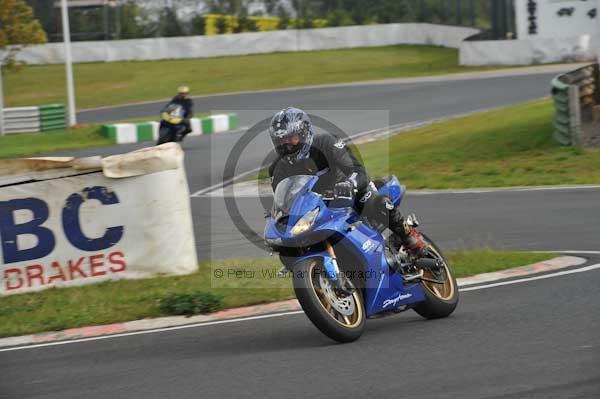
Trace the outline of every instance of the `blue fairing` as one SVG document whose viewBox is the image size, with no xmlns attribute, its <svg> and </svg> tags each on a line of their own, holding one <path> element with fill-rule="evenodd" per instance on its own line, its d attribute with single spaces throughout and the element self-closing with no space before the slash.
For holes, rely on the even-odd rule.
<svg viewBox="0 0 600 399">
<path fill-rule="evenodd" d="M 378 189 L 379 193 L 386 196 L 391 199 L 395 206 L 400 205 L 406 190 L 405 186 L 400 184 L 399 180 L 393 175 L 383 186 Z"/>
<path fill-rule="evenodd" d="M 288 218 L 286 224 L 282 223 L 278 226 L 273 216 L 269 217 L 265 229 L 265 238 L 268 244 L 274 247 L 295 247 L 308 248 L 333 236 L 337 237 L 336 251 L 346 251 L 357 263 L 360 278 L 364 278 L 364 295 L 366 311 L 368 316 L 384 311 L 389 311 L 408 304 L 424 300 L 424 295 L 420 284 L 405 285 L 401 276 L 389 267 L 384 254 L 385 240 L 381 234 L 366 224 L 359 221 L 358 216 L 352 208 L 329 208 L 319 195 L 310 191 L 319 177 L 313 177 L 305 181 L 304 187 L 296 193 L 287 215 L 278 215 L 281 220 Z M 320 260 L 331 279 L 337 278 L 331 256 L 325 251 L 309 251 L 295 259 L 292 267 L 302 261 L 315 257 Z M 379 190 L 389 197 L 398 205 L 404 193 L 404 187 L 400 185 L 397 179 L 393 178 Z M 290 232 L 301 218 L 318 207 L 318 213 L 310 229 L 303 233 L 295 236 Z M 339 265 L 343 271 L 345 265 Z"/>
<path fill-rule="evenodd" d="M 162 127 L 163 129 L 167 129 L 170 132 L 176 132 L 181 129 L 186 127 L 182 124 L 175 124 L 165 123 Z"/>
</svg>

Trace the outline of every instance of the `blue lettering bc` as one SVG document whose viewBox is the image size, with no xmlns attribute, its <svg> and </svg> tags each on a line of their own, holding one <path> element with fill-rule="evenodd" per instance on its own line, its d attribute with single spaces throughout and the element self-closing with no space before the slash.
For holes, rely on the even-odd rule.
<svg viewBox="0 0 600 399">
<path fill-rule="evenodd" d="M 49 208 L 46 202 L 37 198 L 25 198 L 6 201 L 0 201 L 0 237 L 4 264 L 14 263 L 34 260 L 48 256 L 54 249 L 56 244 L 55 235 L 49 228 L 42 226 L 49 218 Z M 96 186 L 84 189 L 83 193 L 75 193 L 69 196 L 62 211 L 62 223 L 66 238 L 75 247 L 84 251 L 97 251 L 107 249 L 115 245 L 122 239 L 124 232 L 124 226 L 116 226 L 107 228 L 103 236 L 98 238 L 87 237 L 82 231 L 80 217 L 80 207 L 87 200 L 98 200 L 104 205 L 119 204 L 119 199 L 114 192 L 108 191 L 106 187 Z M 34 235 L 38 240 L 34 247 L 27 249 L 18 249 L 18 238 L 22 235 Z M 32 221 L 16 224 L 14 213 L 19 210 L 29 210 L 33 215 Z"/>
<path fill-rule="evenodd" d="M 119 226 L 107 228 L 105 234 L 99 238 L 88 238 L 82 231 L 80 222 L 79 213 L 81 205 L 85 202 L 86 198 L 79 193 L 73 193 L 67 200 L 62 216 L 63 228 L 70 243 L 78 249 L 86 251 L 97 251 L 106 249 L 112 247 L 121 240 L 124 230 L 123 226 Z M 104 205 L 111 205 L 119 203 L 117 195 L 113 192 L 109 191 L 104 187 L 97 186 L 84 189 L 83 192 L 87 197 L 87 199 L 94 199 L 99 201 Z"/>
<path fill-rule="evenodd" d="M 5 264 L 32 260 L 42 258 L 51 253 L 55 246 L 55 239 L 51 230 L 41 225 L 48 219 L 49 213 L 48 205 L 42 200 L 35 198 L 26 198 L 0 202 L 0 228 L 3 254 Z M 17 241 L 18 236 L 27 234 L 37 236 L 37 243 L 33 248 L 20 250 Z M 18 210 L 30 210 L 33 214 L 33 219 L 27 223 L 15 224 L 14 212 Z"/>
</svg>

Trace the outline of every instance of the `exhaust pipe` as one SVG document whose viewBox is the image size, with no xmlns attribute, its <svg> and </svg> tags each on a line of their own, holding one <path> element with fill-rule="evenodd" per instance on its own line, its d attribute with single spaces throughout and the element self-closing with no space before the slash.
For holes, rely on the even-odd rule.
<svg viewBox="0 0 600 399">
<path fill-rule="evenodd" d="M 431 270 L 439 270 L 440 266 L 439 262 L 435 259 L 429 258 L 421 258 L 415 261 L 415 266 L 422 269 Z"/>
</svg>

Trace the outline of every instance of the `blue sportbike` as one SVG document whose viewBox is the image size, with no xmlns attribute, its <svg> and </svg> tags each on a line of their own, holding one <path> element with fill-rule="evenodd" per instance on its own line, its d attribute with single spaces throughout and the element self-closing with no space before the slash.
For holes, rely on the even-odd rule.
<svg viewBox="0 0 600 399">
<path fill-rule="evenodd" d="M 161 118 L 159 128 L 159 135 L 156 146 L 169 142 L 181 142 L 185 136 L 186 127 L 184 123 L 184 114 L 183 108 L 180 104 L 169 103 L 161 112 Z"/>
<path fill-rule="evenodd" d="M 295 293 L 306 315 L 319 330 L 329 337 L 340 342 L 350 342 L 359 338 L 363 332 L 366 320 L 412 309 L 427 319 L 447 317 L 455 310 L 459 297 L 458 286 L 447 261 L 438 246 L 424 234 L 428 247 L 425 255 L 418 259 L 412 258 L 390 231 L 362 217 L 352 208 L 352 200 L 337 198 L 328 193 L 317 193 L 312 190 L 319 178 L 308 174 L 285 178 L 276 186 L 272 210 L 268 212 L 265 230 L 265 244 L 278 254 L 283 264 L 282 273 L 292 273 Z M 397 207 L 402 200 L 405 189 L 394 176 L 375 182 L 379 193 L 389 197 Z M 408 224 L 416 227 L 418 223 L 414 214 L 406 218 Z"/>
</svg>

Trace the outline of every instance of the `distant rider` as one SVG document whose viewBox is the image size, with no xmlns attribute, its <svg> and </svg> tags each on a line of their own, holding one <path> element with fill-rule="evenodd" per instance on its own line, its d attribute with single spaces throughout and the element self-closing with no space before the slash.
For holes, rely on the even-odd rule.
<svg viewBox="0 0 600 399">
<path fill-rule="evenodd" d="M 270 166 L 269 171 L 274 191 L 279 182 L 290 176 L 299 175 L 319 175 L 319 180 L 313 190 L 321 193 L 332 188 L 335 196 L 354 198 L 354 208 L 370 220 L 387 227 L 399 238 L 402 244 L 413 257 L 419 257 L 423 255 L 426 245 L 422 235 L 415 229 L 407 224 L 399 209 L 393 204 L 389 198 L 378 193 L 374 183 L 369 178 L 363 165 L 359 162 L 345 142 L 329 133 L 315 135 L 309 116 L 298 108 L 288 107 L 274 115 L 269 128 L 270 137 L 278 157 Z"/>
<path fill-rule="evenodd" d="M 185 127 L 185 131 L 183 133 L 183 137 L 192 131 L 191 126 L 190 120 L 193 116 L 193 106 L 194 108 L 193 100 L 189 96 L 190 90 L 188 86 L 182 86 L 178 88 L 178 92 L 176 96 L 174 96 L 169 104 L 176 104 L 181 106 L 183 110 L 183 119 L 182 123 Z"/>
</svg>

